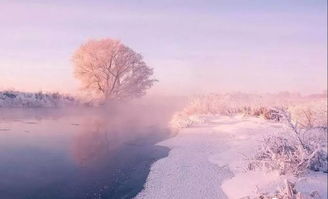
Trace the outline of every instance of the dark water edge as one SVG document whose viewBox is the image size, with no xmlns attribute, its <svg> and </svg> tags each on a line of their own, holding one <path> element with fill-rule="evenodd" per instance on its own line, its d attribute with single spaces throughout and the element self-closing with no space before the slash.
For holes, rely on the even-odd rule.
<svg viewBox="0 0 328 199">
<path fill-rule="evenodd" d="M 133 114 L 120 113 L 106 114 L 102 112 L 86 110 L 62 114 L 55 110 L 19 111 L 6 112 L 3 108 L 0 112 L 0 129 L 6 129 L 6 131 L 0 131 L 0 199 L 7 199 L 117 199 L 133 198 L 142 190 L 148 176 L 152 163 L 168 155 L 170 149 L 155 144 L 170 137 L 171 133 L 166 125 L 162 125 L 163 121 L 158 115 L 164 116 L 163 112 L 152 116 L 151 112 L 135 110 Z M 145 112 L 146 118 L 140 118 Z M 153 121 L 149 119 L 148 115 L 153 117 Z"/>
</svg>

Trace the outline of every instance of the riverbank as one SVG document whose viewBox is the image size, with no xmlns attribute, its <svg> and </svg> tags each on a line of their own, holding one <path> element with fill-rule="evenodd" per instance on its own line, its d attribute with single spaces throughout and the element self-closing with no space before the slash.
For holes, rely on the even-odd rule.
<svg viewBox="0 0 328 199">
<path fill-rule="evenodd" d="M 278 133 L 284 130 L 282 123 L 271 122 L 260 118 L 247 118 L 238 116 L 234 117 L 213 117 L 204 124 L 194 126 L 190 128 L 182 129 L 177 136 L 157 144 L 171 149 L 168 156 L 159 160 L 153 164 L 144 189 L 136 198 L 140 199 L 155 198 L 218 198 L 222 199 L 227 198 L 255 197 L 261 193 L 274 192 L 283 188 L 286 179 L 295 181 L 297 190 L 310 193 L 316 190 L 323 199 L 327 194 L 327 181 L 326 174 L 322 173 L 310 173 L 300 178 L 294 178 L 291 176 L 283 176 L 274 171 L 266 171 L 262 170 L 248 171 L 247 168 L 249 161 L 249 157 L 253 156 L 256 150 L 265 136 Z"/>
</svg>

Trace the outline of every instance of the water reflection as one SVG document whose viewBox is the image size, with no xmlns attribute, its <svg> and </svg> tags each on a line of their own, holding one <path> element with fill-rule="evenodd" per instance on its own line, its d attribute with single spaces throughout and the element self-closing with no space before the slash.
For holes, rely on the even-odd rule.
<svg viewBox="0 0 328 199">
<path fill-rule="evenodd" d="M 13 115 L 0 121 L 0 129 L 11 129 L 5 133 L 0 133 L 0 198 L 17 199 L 29 198 L 34 199 L 53 199 L 126 198 L 131 198 L 141 191 L 148 175 L 151 164 L 155 161 L 166 156 L 168 152 L 167 148 L 153 145 L 169 136 L 169 130 L 155 122 L 141 122 L 137 114 L 131 114 L 123 119 L 119 114 L 107 115 L 86 111 L 82 113 L 62 115 L 58 114 L 54 117 L 48 117 L 35 119 L 27 117 L 15 119 Z"/>
<path fill-rule="evenodd" d="M 93 121 L 83 125 L 84 127 L 81 132 L 74 137 L 72 147 L 72 154 L 75 161 L 79 166 L 84 167 L 95 165 L 99 164 L 99 160 L 100 161 L 106 157 L 105 159 L 110 159 L 110 151 L 114 152 L 114 147 L 118 147 L 118 143 L 115 138 L 115 132 L 109 130 L 106 126 L 105 122 L 99 120 L 97 121 Z"/>
</svg>

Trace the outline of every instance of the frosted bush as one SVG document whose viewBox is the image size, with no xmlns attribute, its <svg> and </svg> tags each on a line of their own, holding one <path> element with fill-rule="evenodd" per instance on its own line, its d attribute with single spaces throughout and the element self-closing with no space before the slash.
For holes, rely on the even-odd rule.
<svg viewBox="0 0 328 199">
<path fill-rule="evenodd" d="M 173 129 L 178 129 L 190 127 L 193 123 L 188 117 L 189 116 L 186 116 L 181 113 L 176 113 L 178 114 L 175 114 L 172 118 L 170 122 L 170 127 Z"/>
<path fill-rule="evenodd" d="M 304 149 L 301 145 L 297 144 L 295 140 L 288 138 L 280 137 L 276 136 L 272 136 L 265 139 L 263 143 L 255 157 L 255 161 L 250 164 L 249 168 L 254 169 L 260 167 L 264 167 L 273 170 L 278 170 L 282 174 L 291 174 L 298 175 L 302 174 L 308 170 L 320 171 L 327 172 L 327 152 L 324 147 L 309 145 L 306 144 L 307 149 Z"/>
<path fill-rule="evenodd" d="M 291 117 L 296 121 L 304 128 L 314 128 L 312 127 L 321 128 L 327 128 L 327 99 L 320 99 L 322 100 L 311 101 L 304 103 L 298 104 L 290 107 L 289 110 L 291 114 Z"/>
<path fill-rule="evenodd" d="M 206 122 L 207 121 L 205 116 L 199 115 L 188 115 L 185 113 L 176 113 L 172 118 L 170 124 L 171 129 L 179 129 L 191 127 L 191 126 L 196 125 L 202 124 Z"/>
<path fill-rule="evenodd" d="M 310 128 L 309 127 L 305 128 L 294 123 L 289 113 L 281 109 L 285 121 L 288 127 L 289 131 L 278 136 L 271 135 L 271 136 L 264 138 L 263 143 L 255 156 L 253 161 L 249 164 L 249 169 L 255 169 L 261 167 L 273 170 L 277 170 L 282 174 L 293 174 L 297 176 L 302 174 L 309 170 L 317 171 L 328 172 L 327 136 L 327 128 L 317 128 L 314 126 Z"/>
</svg>

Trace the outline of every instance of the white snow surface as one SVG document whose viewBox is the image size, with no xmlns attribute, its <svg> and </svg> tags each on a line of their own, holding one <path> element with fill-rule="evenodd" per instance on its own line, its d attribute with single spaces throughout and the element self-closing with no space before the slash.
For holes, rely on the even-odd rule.
<svg viewBox="0 0 328 199">
<path fill-rule="evenodd" d="M 182 130 L 174 137 L 157 144 L 159 145 L 169 147 L 171 150 L 168 156 L 155 162 L 152 166 L 143 191 L 138 194 L 135 198 L 140 199 L 198 199 L 202 198 L 211 199 L 239 198 L 247 196 L 255 196 L 258 191 L 265 192 L 272 192 L 278 189 L 282 185 L 283 179 L 292 179 L 286 176 L 279 176 L 277 172 L 257 171 L 246 171 L 248 161 L 247 157 L 252 156 L 259 145 L 263 137 L 269 134 L 276 133 L 283 130 L 282 124 L 266 121 L 260 118 L 226 117 L 216 117 L 207 118 L 207 123 Z M 304 177 L 301 183 L 297 184 L 297 189 L 316 189 L 323 197 L 327 195 L 326 185 L 327 187 L 326 173 L 319 176 L 314 176 Z M 310 192 L 314 190 L 306 190 Z"/>
</svg>

